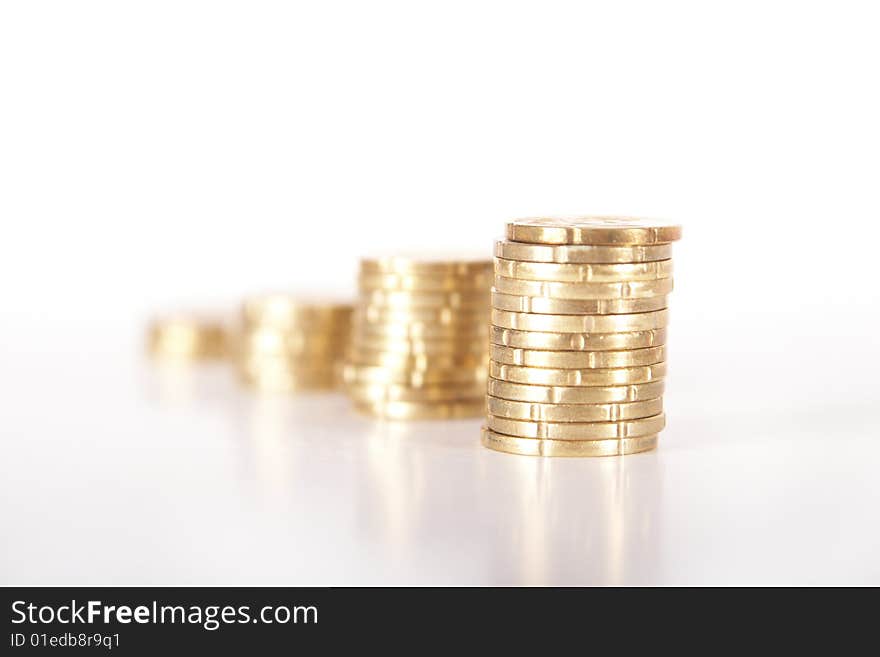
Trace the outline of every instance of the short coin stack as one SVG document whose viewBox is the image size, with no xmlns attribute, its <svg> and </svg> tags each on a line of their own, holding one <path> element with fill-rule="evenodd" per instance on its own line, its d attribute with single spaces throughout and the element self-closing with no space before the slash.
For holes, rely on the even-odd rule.
<svg viewBox="0 0 880 657">
<path fill-rule="evenodd" d="M 258 389 L 276 391 L 321 390 L 339 387 L 341 380 L 341 369 L 350 335 L 352 304 L 308 301 L 288 294 L 269 294 L 246 299 L 242 305 L 240 333 L 237 342 L 237 364 L 242 380 Z"/>
<path fill-rule="evenodd" d="M 671 242 L 680 239 L 681 226 L 612 216 L 568 219 L 524 219 L 507 224 L 507 240 L 496 243 L 486 427 L 482 431 L 482 443 L 490 449 L 519 454 L 553 456 L 597 456 L 629 454 L 656 448 L 658 435 L 665 425 L 662 400 L 666 367 L 667 296 L 672 290 Z"/>
<path fill-rule="evenodd" d="M 230 336 L 230 325 L 229 318 L 220 314 L 190 312 L 171 314 L 153 320 L 148 328 L 147 343 L 148 351 L 154 358 L 177 361 L 189 361 L 219 359 L 228 355 Z"/>
<path fill-rule="evenodd" d="M 485 413 L 485 391 L 488 358 L 486 338 L 489 322 L 489 294 L 492 277 L 491 260 L 444 260 L 392 257 L 362 260 L 359 277 L 360 301 L 354 316 L 351 349 L 345 371 L 346 387 L 357 408 L 369 414 L 390 419 L 422 419 L 476 417 Z"/>
</svg>

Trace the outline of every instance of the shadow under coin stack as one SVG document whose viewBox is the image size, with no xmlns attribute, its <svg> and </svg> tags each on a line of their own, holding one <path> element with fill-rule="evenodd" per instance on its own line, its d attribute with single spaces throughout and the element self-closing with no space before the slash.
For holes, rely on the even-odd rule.
<svg viewBox="0 0 880 657">
<path fill-rule="evenodd" d="M 488 360 L 486 338 L 489 321 L 489 294 L 492 277 L 492 264 L 490 260 L 462 261 L 428 260 L 396 257 L 361 261 L 359 280 L 360 301 L 354 316 L 351 350 L 345 370 L 346 387 L 358 410 L 376 416 L 391 419 L 432 419 L 482 416 L 485 411 L 485 390 Z"/>
<path fill-rule="evenodd" d="M 274 391 L 325 390 L 340 387 L 342 364 L 350 336 L 352 304 L 304 301 L 282 293 L 247 298 L 242 305 L 240 334 L 238 340 L 237 366 L 243 381 L 261 390 Z"/>
<path fill-rule="evenodd" d="M 552 456 L 602 456 L 634 453 L 653 449 L 665 424 L 662 400 L 666 370 L 667 295 L 672 291 L 671 242 L 681 238 L 681 226 L 627 218 L 586 217 L 570 219 L 524 219 L 507 224 L 507 240 L 496 243 L 486 427 L 482 429 L 482 443 L 490 449 L 518 454 Z"/>
</svg>

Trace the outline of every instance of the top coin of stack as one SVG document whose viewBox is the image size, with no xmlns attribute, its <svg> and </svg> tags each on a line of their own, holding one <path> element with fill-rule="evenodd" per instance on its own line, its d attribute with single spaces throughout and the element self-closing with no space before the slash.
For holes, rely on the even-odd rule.
<svg viewBox="0 0 880 657">
<path fill-rule="evenodd" d="M 346 386 L 358 410 L 390 419 L 421 419 L 480 416 L 484 411 L 487 356 L 486 333 L 489 321 L 489 295 L 493 264 L 488 260 L 445 260 L 393 257 L 362 260 L 359 277 L 360 300 L 354 315 L 351 349 L 345 371 Z"/>
<path fill-rule="evenodd" d="M 292 295 L 279 293 L 252 297 L 245 300 L 241 310 L 241 324 L 237 347 L 237 363 L 240 375 L 245 382 L 260 389 L 279 391 L 332 389 L 340 385 L 342 363 L 350 335 L 352 305 L 346 303 L 320 302 L 304 300 Z"/>
<path fill-rule="evenodd" d="M 191 312 L 173 314 L 154 319 L 149 326 L 147 337 L 147 348 L 152 357 L 165 360 L 186 361 L 217 359 L 225 357 L 228 353 L 230 338 L 230 323 L 227 317 L 219 314 L 200 313 Z"/>
<path fill-rule="evenodd" d="M 666 363 L 667 296 L 672 290 L 671 242 L 681 239 L 681 226 L 638 219 L 611 217 L 584 217 L 568 219 L 541 218 L 513 221 L 507 225 L 507 239 L 496 243 L 486 427 L 482 429 L 482 443 L 491 449 L 520 454 L 554 456 L 595 456 L 627 454 L 653 449 L 665 422 L 662 400 Z"/>
</svg>

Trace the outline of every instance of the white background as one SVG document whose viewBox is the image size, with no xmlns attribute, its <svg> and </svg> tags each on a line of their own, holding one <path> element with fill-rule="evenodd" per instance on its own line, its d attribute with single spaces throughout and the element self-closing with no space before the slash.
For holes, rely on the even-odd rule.
<svg viewBox="0 0 880 657">
<path fill-rule="evenodd" d="M 3 583 L 879 583 L 880 422 L 878 281 L 880 125 L 878 17 L 872 3 L 840 2 L 196 2 L 5 2 L 0 5 L 0 409 Z M 197 373 L 169 396 L 163 379 L 140 359 L 143 324 L 154 311 L 210 303 L 233 307 L 244 293 L 270 288 L 352 292 L 357 258 L 365 253 L 434 248 L 486 252 L 513 216 L 576 212 L 646 215 L 682 222 L 686 237 L 677 245 L 667 402 L 669 424 L 658 453 L 628 459 L 551 461 L 490 454 L 476 446 L 479 422 L 392 428 L 353 416 L 341 398 L 260 401 L 238 391 L 226 372 Z"/>
</svg>

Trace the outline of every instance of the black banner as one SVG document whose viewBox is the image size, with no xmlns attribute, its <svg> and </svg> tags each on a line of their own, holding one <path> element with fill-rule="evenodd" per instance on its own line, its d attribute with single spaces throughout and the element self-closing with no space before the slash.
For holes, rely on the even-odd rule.
<svg viewBox="0 0 880 657">
<path fill-rule="evenodd" d="M 715 630 L 725 642 L 773 629 L 784 615 L 799 614 L 801 622 L 822 607 L 809 600 L 816 593 L 701 589 L 672 597 L 666 589 L 391 589 L 144 587 L 70 588 L 1 588 L 3 611 L 2 655 L 91 653 L 96 654 L 203 654 L 209 650 L 253 652 L 257 650 L 350 649 L 359 642 L 380 649 L 417 640 L 407 646 L 414 651 L 441 644 L 456 646 L 475 637 L 492 640 L 494 646 L 516 644 L 526 638 L 545 637 L 550 647 L 569 635 L 584 641 L 590 636 L 623 639 L 629 647 L 640 638 L 658 640 L 673 628 Z M 732 610 L 743 595 L 749 596 L 747 622 Z M 821 620 L 828 629 L 831 610 L 824 608 Z"/>
<path fill-rule="evenodd" d="M 459 589 L 265 588 L 201 587 L 39 588 L 3 588 L 4 654 L 67 654 L 69 650 L 88 651 L 94 654 L 152 654 L 193 650 L 235 650 L 348 647 L 353 639 L 395 643 L 416 631 L 427 642 L 448 642 L 458 635 L 515 636 L 527 629 L 554 628 L 554 632 L 607 620 L 606 630 L 633 612 L 624 610 L 626 591 L 606 590 L 600 597 L 586 590 L 503 589 Z"/>
</svg>

